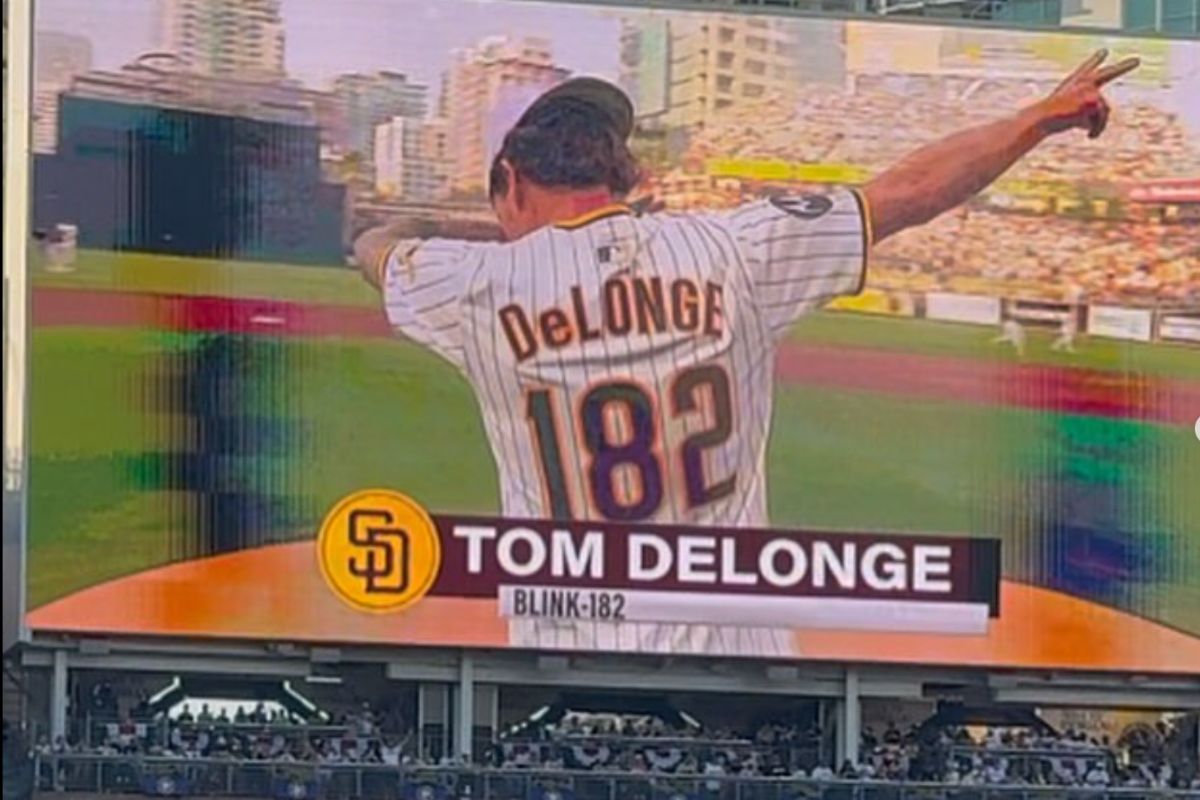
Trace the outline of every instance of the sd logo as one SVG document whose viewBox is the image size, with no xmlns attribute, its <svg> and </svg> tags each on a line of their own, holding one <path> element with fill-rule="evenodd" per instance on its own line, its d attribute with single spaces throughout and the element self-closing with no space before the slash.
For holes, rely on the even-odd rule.
<svg viewBox="0 0 1200 800">
<path fill-rule="evenodd" d="M 441 559 L 440 543 L 435 525 L 424 509 L 405 495 L 387 490 L 373 489 L 355 493 L 341 500 L 326 516 L 318 536 L 317 551 L 320 569 L 328 585 L 343 601 L 362 611 L 392 611 L 401 609 L 419 600 L 428 592 L 437 576 Z"/>
</svg>

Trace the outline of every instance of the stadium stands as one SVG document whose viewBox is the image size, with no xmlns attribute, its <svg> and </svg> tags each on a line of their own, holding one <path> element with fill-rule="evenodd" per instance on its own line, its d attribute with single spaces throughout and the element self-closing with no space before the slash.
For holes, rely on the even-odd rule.
<svg viewBox="0 0 1200 800">
<path fill-rule="evenodd" d="M 583 797 L 625 797 L 637 787 L 649 797 L 667 796 L 724 798 L 863 797 L 857 786 L 884 784 L 920 787 L 923 797 L 940 797 L 970 787 L 1007 788 L 1200 792 L 1193 717 L 1162 725 L 1150 737 L 1134 737 L 1118 746 L 1073 730 L 994 727 L 973 738 L 966 728 L 953 726 L 931 731 L 929 724 L 902 731 L 892 724 L 879 736 L 869 727 L 863 734 L 860 763 L 834 768 L 815 759 L 821 731 L 771 722 L 752 732 L 671 728 L 656 719 L 607 715 L 603 720 L 569 715 L 554 725 L 524 726 L 497 740 L 477 765 L 418 757 L 414 732 L 384 731 L 374 723 L 368 708 L 338 725 L 308 725 L 284 721 L 156 721 L 149 736 L 138 737 L 131 722 L 94 746 L 41 742 L 35 749 L 38 783 L 44 789 L 260 795 L 281 782 L 309 791 L 337 784 L 359 797 L 364 781 L 394 788 L 427 783 L 453 793 L 469 786 L 472 797 L 531 797 L 548 786 Z"/>
<path fill-rule="evenodd" d="M 554 770 L 479 769 L 456 766 L 424 768 L 167 759 L 146 757 L 128 760 L 97 756 L 67 755 L 43 758 L 38 764 L 37 787 L 43 791 L 123 793 L 169 796 L 192 794 L 233 797 L 326 798 L 372 797 L 423 800 L 467 798 L 490 800 L 844 800 L 917 798 L 938 800 L 1087 798 L 1091 800 L 1197 797 L 1198 791 L 1123 789 L 1088 786 L 1049 786 L 924 783 L 904 783 L 835 777 L 827 779 L 736 777 L 713 775 L 689 777 Z"/>
<path fill-rule="evenodd" d="M 1017 165 L 995 189 L 959 211 L 882 244 L 875 254 L 871 285 L 886 289 L 962 291 L 965 282 L 975 291 L 1056 299 L 1073 290 L 1094 301 L 1136 305 L 1195 306 L 1200 303 L 1200 219 L 1163 221 L 1162 215 L 1123 202 L 1131 183 L 1200 174 L 1200 147 L 1186 137 L 1186 127 L 1168 111 L 1134 101 L 1120 107 L 1103 142 L 1072 138 L 1051 141 Z M 721 121 L 693 136 L 679 168 L 651 174 L 650 190 L 670 208 L 726 207 L 773 188 L 795 188 L 794 182 L 777 187 L 754 177 L 754 165 L 816 164 L 846 173 L 837 181 L 877 173 L 917 147 L 970 122 L 994 118 L 997 109 L 1018 108 L 1046 89 L 1029 79 L 985 80 L 954 75 L 860 76 L 853 92 L 806 83 L 793 110 L 785 104 L 767 104 L 753 113 Z M 725 175 L 702 166 L 715 159 L 745 168 Z M 881 117 L 890 120 L 887 136 L 878 135 Z"/>
</svg>

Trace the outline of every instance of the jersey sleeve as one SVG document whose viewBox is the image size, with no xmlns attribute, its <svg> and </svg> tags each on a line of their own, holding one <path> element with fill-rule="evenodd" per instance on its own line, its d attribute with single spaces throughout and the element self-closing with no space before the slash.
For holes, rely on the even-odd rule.
<svg viewBox="0 0 1200 800">
<path fill-rule="evenodd" d="M 388 251 L 381 266 L 381 284 L 386 316 L 392 327 L 408 338 L 436 352 L 461 369 L 465 364 L 462 303 L 472 276 L 477 246 L 469 243 L 435 239 L 426 241 L 402 240 Z"/>
<path fill-rule="evenodd" d="M 841 190 L 828 196 L 811 194 L 777 197 L 748 204 L 732 212 L 728 218 L 747 270 L 755 304 L 773 335 L 780 337 L 799 316 L 839 296 L 857 294 L 862 290 L 865 280 L 867 259 L 871 244 L 869 216 L 865 198 L 856 190 Z"/>
</svg>

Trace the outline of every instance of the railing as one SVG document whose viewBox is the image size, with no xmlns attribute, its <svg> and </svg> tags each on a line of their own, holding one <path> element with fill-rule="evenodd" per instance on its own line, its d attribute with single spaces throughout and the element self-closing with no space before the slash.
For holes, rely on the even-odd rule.
<svg viewBox="0 0 1200 800">
<path fill-rule="evenodd" d="M 1200 791 L 1135 790 L 1051 787 L 953 786 L 944 784 L 828 781 L 782 778 L 745 778 L 566 771 L 473 769 L 452 767 L 434 768 L 215 760 L 197 760 L 79 755 L 40 756 L 36 763 L 36 788 L 42 792 L 78 792 L 164 796 L 249 797 L 288 800 L 452 800 L 467 798 L 474 800 L 1064 800 L 1128 800 L 1200 798 Z"/>
<path fill-rule="evenodd" d="M 502 739 L 493 745 L 509 758 L 519 753 L 530 754 L 530 763 L 544 763 L 558 758 L 569 767 L 584 767 L 602 769 L 622 754 L 639 753 L 651 761 L 655 752 L 674 751 L 680 763 L 687 756 L 708 760 L 721 753 L 729 757 L 737 755 L 754 754 L 765 762 L 773 759 L 789 768 L 802 767 L 809 770 L 821 761 L 821 739 L 813 737 L 787 743 L 763 744 L 747 739 L 719 739 L 610 735 L 556 734 L 547 739 Z M 579 759 L 575 748 L 590 747 L 606 749 L 606 756 L 591 764 Z"/>
</svg>

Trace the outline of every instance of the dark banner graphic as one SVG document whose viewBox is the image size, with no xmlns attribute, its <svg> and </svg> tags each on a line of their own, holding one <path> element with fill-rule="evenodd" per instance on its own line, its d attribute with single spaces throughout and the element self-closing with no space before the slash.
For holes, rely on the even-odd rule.
<svg viewBox="0 0 1200 800">
<path fill-rule="evenodd" d="M 323 573 L 333 590 L 351 605 L 368 610 L 400 610 L 427 595 L 499 600 L 502 616 L 610 622 L 651 622 L 721 625 L 751 625 L 979 634 L 986 632 L 988 618 L 999 615 L 999 543 L 993 540 L 687 527 L 639 526 L 436 516 L 430 519 L 408 498 L 381 490 L 358 494 L 340 503 L 327 519 L 317 546 Z"/>
</svg>

